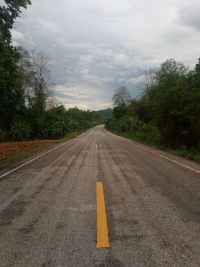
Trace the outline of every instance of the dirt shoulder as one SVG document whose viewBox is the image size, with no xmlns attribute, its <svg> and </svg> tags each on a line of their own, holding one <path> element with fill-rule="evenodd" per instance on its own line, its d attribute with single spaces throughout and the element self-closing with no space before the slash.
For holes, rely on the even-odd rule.
<svg viewBox="0 0 200 267">
<path fill-rule="evenodd" d="M 67 134 L 64 138 L 56 140 L 38 140 L 30 141 L 12 142 L 8 142 L 0 143 L 0 164 L 1 166 L 8 163 L 17 161 L 28 157 L 31 156 L 37 152 L 44 150 L 50 146 L 55 145 L 59 143 L 67 141 L 76 137 L 86 131 L 79 131 L 75 132 L 72 132 Z"/>
<path fill-rule="evenodd" d="M 15 158 L 14 157 L 20 154 L 31 152 L 32 152 L 41 148 L 51 145 L 55 143 L 55 140 L 39 140 L 35 141 L 30 141 L 14 142 L 10 142 L 0 143 L 0 162 L 3 162 L 11 158 L 11 157 Z"/>
</svg>

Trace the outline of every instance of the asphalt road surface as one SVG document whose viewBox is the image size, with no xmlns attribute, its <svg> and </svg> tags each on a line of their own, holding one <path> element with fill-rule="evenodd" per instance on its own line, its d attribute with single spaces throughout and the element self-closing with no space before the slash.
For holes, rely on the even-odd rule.
<svg viewBox="0 0 200 267">
<path fill-rule="evenodd" d="M 6 168 L 0 168 L 0 266 L 38 267 L 59 266 L 81 267 L 126 266 L 200 266 L 200 165 L 172 155 L 148 147 L 139 143 L 116 136 L 104 130 L 103 126 L 99 126 L 90 130 L 76 138 L 65 143 L 55 146 L 51 152 L 41 155 L 43 152 L 31 158 L 10 165 Z M 96 248 L 97 223 L 96 218 L 96 182 L 103 182 L 110 248 Z M 1 176 L 23 164 L 26 164 L 7 175 Z M 26 163 L 38 156 L 36 160 Z"/>
</svg>

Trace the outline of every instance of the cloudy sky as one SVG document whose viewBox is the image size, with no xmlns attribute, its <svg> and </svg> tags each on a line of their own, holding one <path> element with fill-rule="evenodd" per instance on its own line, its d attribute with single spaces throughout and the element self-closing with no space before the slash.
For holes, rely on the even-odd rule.
<svg viewBox="0 0 200 267">
<path fill-rule="evenodd" d="M 32 4 L 27 10 L 23 12 L 21 18 L 17 20 L 15 27 L 12 33 L 14 43 L 22 46 L 29 50 L 43 51 L 51 58 L 50 65 L 52 76 L 52 82 L 56 82 L 55 95 L 59 102 L 65 104 L 66 108 L 77 106 L 84 109 L 92 109 L 96 110 L 112 106 L 112 96 L 115 89 L 120 86 L 127 86 L 132 96 L 136 97 L 141 94 L 143 87 L 144 74 L 146 70 L 156 68 L 165 60 L 171 58 L 181 61 L 192 68 L 200 55 L 200 21 L 199 16 L 200 0 L 167 0 L 163 1 L 157 0 L 81 0 L 32 0 Z"/>
</svg>

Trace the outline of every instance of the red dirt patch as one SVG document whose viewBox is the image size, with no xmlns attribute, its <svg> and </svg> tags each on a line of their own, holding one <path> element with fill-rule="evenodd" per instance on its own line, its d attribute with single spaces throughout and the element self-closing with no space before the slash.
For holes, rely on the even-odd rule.
<svg viewBox="0 0 200 267">
<path fill-rule="evenodd" d="M 30 141 L 16 142 L 0 143 L 0 161 L 3 160 L 5 160 L 12 156 L 25 152 L 27 152 L 38 148 L 47 146 L 54 143 L 56 141 L 54 140 L 39 140 L 37 141 Z"/>
</svg>

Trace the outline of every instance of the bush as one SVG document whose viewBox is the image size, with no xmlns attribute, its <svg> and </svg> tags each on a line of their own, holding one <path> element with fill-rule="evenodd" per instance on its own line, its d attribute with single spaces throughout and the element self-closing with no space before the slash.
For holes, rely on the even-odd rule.
<svg viewBox="0 0 200 267">
<path fill-rule="evenodd" d="M 133 135 L 139 140 L 150 144 L 157 145 L 160 143 L 160 139 L 161 139 L 159 131 L 159 129 L 151 124 L 144 124 L 142 128 Z"/>
<path fill-rule="evenodd" d="M 27 123 L 18 123 L 11 127 L 9 134 L 9 135 L 11 139 L 11 140 L 16 141 L 23 141 L 29 139 L 31 134 L 31 128 L 29 124 Z"/>
<path fill-rule="evenodd" d="M 105 123 L 107 128 L 115 131 L 129 133 L 134 133 L 137 131 L 141 130 L 143 126 L 143 122 L 139 120 L 140 119 L 136 116 L 132 116 L 126 115 L 118 119 L 113 118 L 106 121 L 106 123 Z"/>
<path fill-rule="evenodd" d="M 6 137 L 6 133 L 1 129 L 0 130 L 0 142 L 1 142 L 5 141 Z"/>
</svg>

